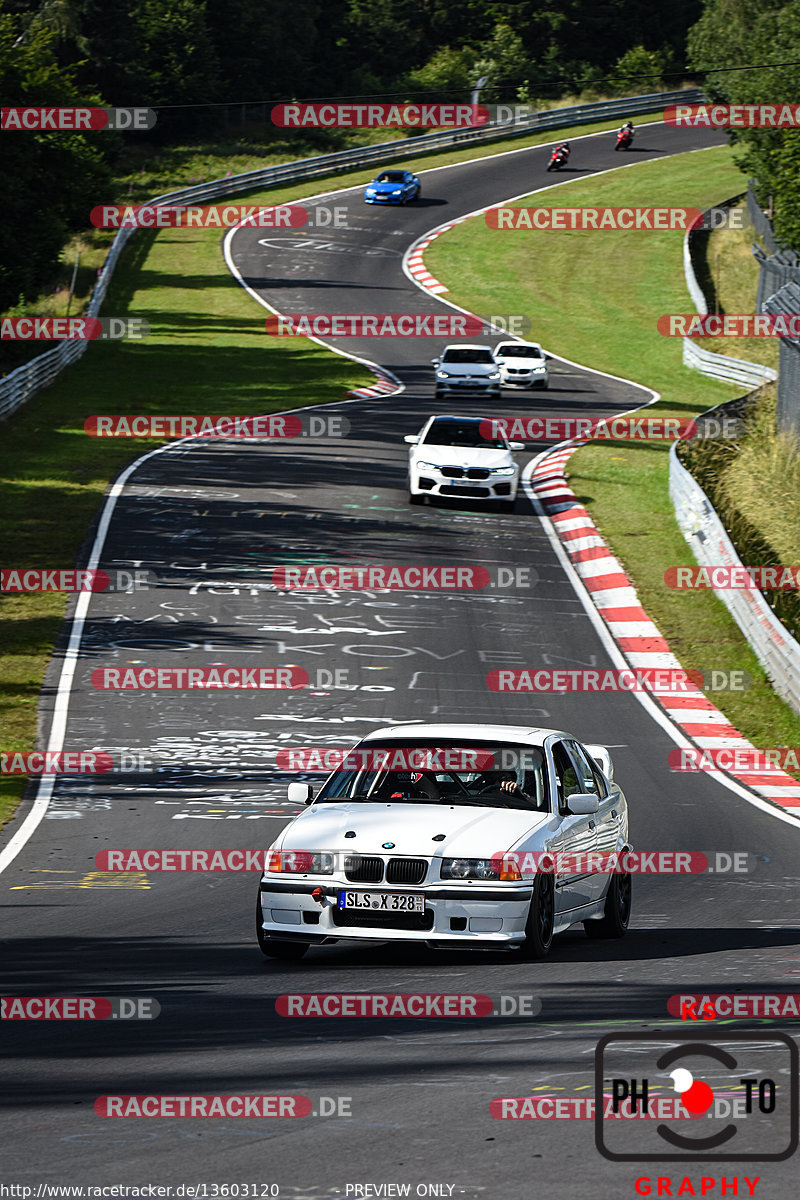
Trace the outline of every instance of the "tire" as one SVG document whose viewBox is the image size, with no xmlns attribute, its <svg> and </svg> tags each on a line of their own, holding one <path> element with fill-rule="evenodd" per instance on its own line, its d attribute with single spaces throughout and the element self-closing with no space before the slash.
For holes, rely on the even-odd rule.
<svg viewBox="0 0 800 1200">
<path fill-rule="evenodd" d="M 549 164 L 546 169 L 549 173 L 553 168 L 553 164 Z"/>
<path fill-rule="evenodd" d="M 632 895 L 631 876 L 627 874 L 614 874 L 607 893 L 603 917 L 598 920 L 591 920 L 583 922 L 587 936 L 592 939 L 619 939 L 626 935 L 630 919 Z"/>
<path fill-rule="evenodd" d="M 409 493 L 409 504 L 417 506 L 424 504 L 425 498 L 422 494 Z"/>
<path fill-rule="evenodd" d="M 256 905 L 256 931 L 258 943 L 262 953 L 269 958 L 288 960 L 296 960 L 302 958 L 309 948 L 308 944 L 269 938 L 265 935 L 262 925 L 262 918 L 261 897 L 259 892 Z"/>
<path fill-rule="evenodd" d="M 498 510 L 505 513 L 514 512 L 516 500 L 502 500 L 498 502 Z"/>
<path fill-rule="evenodd" d="M 618 141 L 614 147 L 615 151 L 619 151 L 621 147 L 621 145 Z"/>
<path fill-rule="evenodd" d="M 537 874 L 525 928 L 526 938 L 518 953 L 526 960 L 536 960 L 546 958 L 551 949 L 553 937 L 555 904 L 554 891 L 554 879 L 551 874 Z"/>
<path fill-rule="evenodd" d="M 414 199 L 417 200 L 421 197 L 422 191 L 421 186 L 418 188 L 415 196 Z"/>
</svg>

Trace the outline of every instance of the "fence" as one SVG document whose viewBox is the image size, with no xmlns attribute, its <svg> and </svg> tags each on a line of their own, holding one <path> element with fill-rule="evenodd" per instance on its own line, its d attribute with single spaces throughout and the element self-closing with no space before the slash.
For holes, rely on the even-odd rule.
<svg viewBox="0 0 800 1200">
<path fill-rule="evenodd" d="M 800 339 L 781 337 L 779 349 L 779 370 L 777 396 L 777 428 L 779 432 L 790 433 L 800 445 Z M 794 282 L 786 285 L 764 302 L 763 311 L 776 315 L 800 315 L 800 283 Z"/>
<path fill-rule="evenodd" d="M 449 130 L 323 155 L 264 168 L 159 196 L 147 203 L 154 205 L 174 205 L 209 201 L 229 195 L 337 173 L 346 170 L 414 157 L 430 151 L 524 136 L 540 131 L 658 111 L 679 101 L 694 103 L 704 99 L 700 89 L 687 89 L 536 112 L 521 119 L 465 129 Z M 82 356 L 89 344 L 84 341 L 62 343 L 13 371 L 0 382 L 0 420 L 9 416 L 38 391 L 49 384 L 65 367 Z M 97 316 L 122 250 L 135 229 L 118 231 L 87 309 L 87 316 Z"/>
</svg>

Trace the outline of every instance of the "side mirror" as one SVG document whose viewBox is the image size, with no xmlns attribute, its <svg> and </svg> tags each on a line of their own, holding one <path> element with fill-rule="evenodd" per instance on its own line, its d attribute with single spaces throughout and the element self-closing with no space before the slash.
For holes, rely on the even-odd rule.
<svg viewBox="0 0 800 1200">
<path fill-rule="evenodd" d="M 508 443 L 510 450 L 524 450 L 526 447 L 526 443 L 517 441 L 513 441 Z"/>
<path fill-rule="evenodd" d="M 585 793 L 577 793 L 567 798 L 567 806 L 570 812 L 576 815 L 590 815 L 596 813 L 599 808 L 599 801 L 596 795 Z"/>
<path fill-rule="evenodd" d="M 440 358 L 434 358 L 430 360 L 432 364 L 438 366 L 440 363 Z"/>
<path fill-rule="evenodd" d="M 295 803 L 310 804 L 313 799 L 313 788 L 311 784 L 307 783 L 293 782 L 288 785 L 287 790 L 287 796 L 289 801 Z"/>
<path fill-rule="evenodd" d="M 419 443 L 419 435 L 405 435 L 404 442 L 411 445 L 415 445 Z"/>
<path fill-rule="evenodd" d="M 609 751 L 605 746 L 599 745 L 586 745 L 585 748 L 591 758 L 595 760 L 610 784 L 613 783 L 614 773 L 614 768 L 612 758 Z"/>
</svg>

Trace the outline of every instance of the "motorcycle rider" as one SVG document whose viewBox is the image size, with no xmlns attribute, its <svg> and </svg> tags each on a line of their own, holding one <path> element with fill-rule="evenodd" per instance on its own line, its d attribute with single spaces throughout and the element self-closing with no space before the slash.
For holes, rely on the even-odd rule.
<svg viewBox="0 0 800 1200">
<path fill-rule="evenodd" d="M 560 153 L 566 162 L 569 159 L 570 153 L 570 147 L 568 142 L 563 142 L 555 147 L 554 154 Z"/>
<path fill-rule="evenodd" d="M 632 121 L 629 120 L 628 122 L 624 124 L 620 127 L 619 134 L 622 135 L 627 134 L 632 141 L 634 134 L 634 127 Z"/>
</svg>

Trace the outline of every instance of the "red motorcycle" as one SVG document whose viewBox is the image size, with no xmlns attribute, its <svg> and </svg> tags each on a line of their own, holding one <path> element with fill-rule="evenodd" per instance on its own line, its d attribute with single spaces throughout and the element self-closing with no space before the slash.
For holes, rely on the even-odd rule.
<svg viewBox="0 0 800 1200">
<path fill-rule="evenodd" d="M 559 170 L 568 163 L 569 155 L 569 150 L 564 148 L 562 145 L 553 149 L 547 169 L 548 172 L 554 169 Z"/>
<path fill-rule="evenodd" d="M 627 128 L 622 128 L 617 133 L 617 140 L 614 148 L 616 152 L 622 149 L 627 149 L 631 146 L 634 136 L 633 131 Z"/>
</svg>

